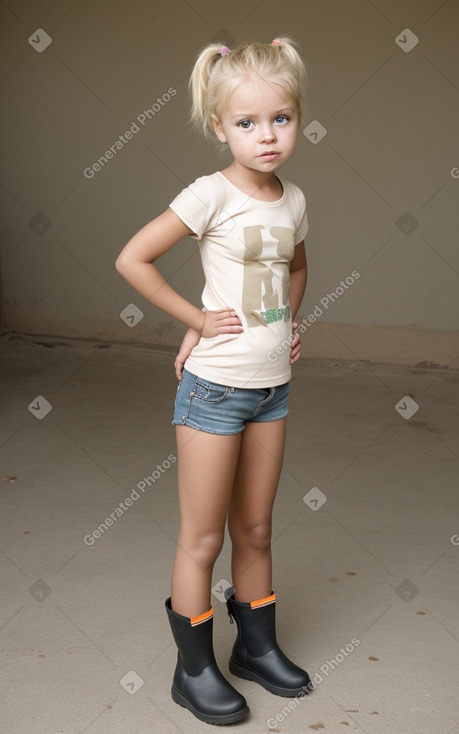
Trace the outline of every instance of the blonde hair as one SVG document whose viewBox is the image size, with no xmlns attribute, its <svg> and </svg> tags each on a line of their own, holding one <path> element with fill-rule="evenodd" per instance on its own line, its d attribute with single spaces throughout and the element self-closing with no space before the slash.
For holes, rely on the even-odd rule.
<svg viewBox="0 0 459 734">
<path fill-rule="evenodd" d="M 267 82 L 274 81 L 280 84 L 295 102 L 301 123 L 305 121 L 306 115 L 304 96 L 304 87 L 306 80 L 306 72 L 304 64 L 290 37 L 282 36 L 267 44 L 255 42 L 246 42 L 231 50 L 219 43 L 208 44 L 199 54 L 191 74 L 189 85 L 192 98 L 191 120 L 195 127 L 202 130 L 208 139 L 214 138 L 214 130 L 211 115 L 216 115 L 220 120 L 220 114 L 231 94 L 247 77 L 253 71 Z"/>
</svg>

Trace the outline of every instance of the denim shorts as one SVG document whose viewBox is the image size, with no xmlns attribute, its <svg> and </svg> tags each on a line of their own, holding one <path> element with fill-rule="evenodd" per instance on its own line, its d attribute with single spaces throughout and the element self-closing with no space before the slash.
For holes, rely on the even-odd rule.
<svg viewBox="0 0 459 734">
<path fill-rule="evenodd" d="M 263 388 L 237 388 L 214 383 L 195 375 L 184 369 L 182 379 L 179 383 L 176 395 L 173 425 L 186 425 L 208 433 L 228 435 L 241 432 L 245 427 L 245 422 L 268 422 L 284 418 L 288 413 L 288 398 L 290 386 L 289 382 L 279 386 Z"/>
</svg>

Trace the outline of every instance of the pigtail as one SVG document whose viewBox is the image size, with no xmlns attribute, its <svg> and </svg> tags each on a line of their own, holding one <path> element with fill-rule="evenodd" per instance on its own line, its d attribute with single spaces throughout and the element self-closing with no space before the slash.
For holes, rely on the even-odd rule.
<svg viewBox="0 0 459 734">
<path fill-rule="evenodd" d="M 307 81 L 307 74 L 304 62 L 296 48 L 296 44 L 289 36 L 280 36 L 272 41 L 271 45 L 277 47 L 280 57 L 284 59 L 290 67 L 297 82 L 297 97 L 300 115 L 302 122 L 305 123 L 307 114 L 304 98 L 304 91 Z"/>
<path fill-rule="evenodd" d="M 282 36 L 273 40 L 271 45 L 276 46 L 294 70 L 298 80 L 303 84 L 305 84 L 307 75 L 306 74 L 305 64 L 296 48 L 297 44 L 288 36 Z"/>
<path fill-rule="evenodd" d="M 211 123 L 208 105 L 209 80 L 213 69 L 216 63 L 222 59 L 222 55 L 228 51 L 227 47 L 217 44 L 210 44 L 203 49 L 198 56 L 191 74 L 189 85 L 192 101 L 190 119 L 194 127 L 204 131 L 205 136 L 212 136 L 213 128 Z"/>
</svg>

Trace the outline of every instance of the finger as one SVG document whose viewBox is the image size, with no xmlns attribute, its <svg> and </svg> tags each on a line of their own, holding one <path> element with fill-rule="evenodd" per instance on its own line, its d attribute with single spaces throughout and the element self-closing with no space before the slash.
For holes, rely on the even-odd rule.
<svg viewBox="0 0 459 734">
<path fill-rule="evenodd" d="M 184 363 L 176 359 L 174 364 L 175 372 L 177 379 L 181 380 L 182 378 L 183 367 Z"/>
<path fill-rule="evenodd" d="M 215 328 L 221 333 L 235 332 L 239 332 L 243 330 L 242 323 L 238 317 L 228 317 L 221 319 L 215 323 Z"/>
<path fill-rule="evenodd" d="M 301 350 L 299 347 L 295 352 L 291 353 L 290 358 L 290 364 L 292 364 L 298 360 L 300 356 L 301 352 Z"/>
<path fill-rule="evenodd" d="M 290 357 L 291 356 L 294 356 L 301 351 L 301 344 L 298 340 L 298 342 L 294 344 L 292 344 Z"/>
<path fill-rule="evenodd" d="M 225 326 L 227 327 L 221 326 L 223 327 L 219 327 L 217 331 L 217 335 L 226 334 L 240 334 L 244 331 L 243 330 L 242 326 Z"/>
<path fill-rule="evenodd" d="M 233 323 L 240 323 L 240 321 L 239 317 L 235 314 L 228 313 L 226 316 L 222 315 L 217 319 L 220 323 L 224 322 Z"/>
<path fill-rule="evenodd" d="M 217 325 L 220 326 L 234 326 L 232 325 L 240 326 L 241 324 L 241 320 L 236 316 L 229 316 L 225 317 L 221 317 L 221 318 L 217 320 Z"/>
<path fill-rule="evenodd" d="M 222 307 L 224 308 L 213 310 L 215 311 L 210 311 L 209 313 L 216 315 L 219 317 L 225 317 L 225 315 L 228 315 L 235 314 L 235 311 L 229 307 Z"/>
<path fill-rule="evenodd" d="M 238 320 L 236 321 L 240 321 L 239 317 L 238 317 L 236 312 L 232 309 L 228 307 L 215 311 L 211 312 L 216 315 L 217 319 L 220 320 L 230 319 L 232 318 Z"/>
</svg>

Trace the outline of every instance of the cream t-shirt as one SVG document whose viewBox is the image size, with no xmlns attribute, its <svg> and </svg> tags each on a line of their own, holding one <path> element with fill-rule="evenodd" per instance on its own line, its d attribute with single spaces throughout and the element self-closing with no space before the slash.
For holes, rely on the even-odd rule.
<svg viewBox="0 0 459 734">
<path fill-rule="evenodd" d="M 281 198 L 272 202 L 260 201 L 239 190 L 219 171 L 210 175 L 200 177 L 173 200 L 170 207 L 193 232 L 191 236 L 198 241 L 205 279 L 202 301 L 205 310 L 216 310 L 226 306 L 233 309 L 241 320 L 244 331 L 239 334 L 222 334 L 212 338 L 201 338 L 185 362 L 185 368 L 198 376 L 223 385 L 244 388 L 272 387 L 290 381 L 291 374 L 289 340 L 292 331 L 289 298 L 289 264 L 294 254 L 294 247 L 304 239 L 308 229 L 305 198 L 297 186 L 278 176 L 284 191 Z"/>
</svg>

